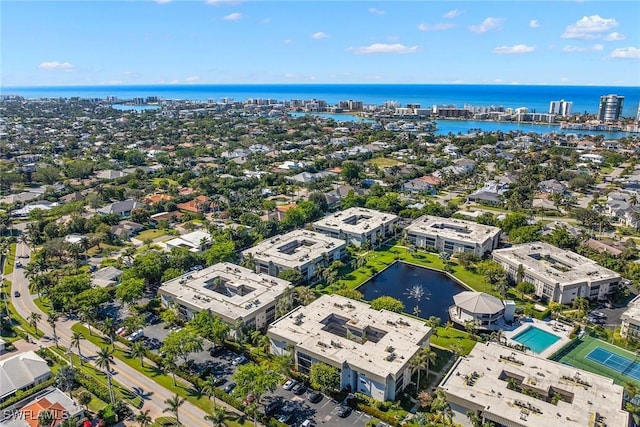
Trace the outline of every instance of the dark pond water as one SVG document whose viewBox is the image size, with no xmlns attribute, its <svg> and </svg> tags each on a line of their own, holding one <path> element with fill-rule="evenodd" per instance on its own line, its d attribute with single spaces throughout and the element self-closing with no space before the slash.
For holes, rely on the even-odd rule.
<svg viewBox="0 0 640 427">
<path fill-rule="evenodd" d="M 453 305 L 453 296 L 466 290 L 463 286 L 442 273 L 424 268 L 411 265 L 400 262 L 397 262 L 381 273 L 357 288 L 363 295 L 365 300 L 370 301 L 381 296 L 391 296 L 403 302 L 405 306 L 405 312 L 416 315 L 415 306 L 420 310 L 418 316 L 426 319 L 432 316 L 440 317 L 443 323 L 449 319 L 447 311 L 448 307 Z"/>
</svg>

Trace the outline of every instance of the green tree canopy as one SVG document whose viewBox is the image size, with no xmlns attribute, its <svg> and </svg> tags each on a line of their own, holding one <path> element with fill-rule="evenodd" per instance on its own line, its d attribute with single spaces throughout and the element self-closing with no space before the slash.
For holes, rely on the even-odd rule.
<svg viewBox="0 0 640 427">
<path fill-rule="evenodd" d="M 330 393 L 336 390 L 339 390 L 341 385 L 340 374 L 337 368 L 331 366 L 321 362 L 312 364 L 309 374 L 311 386 L 326 393 Z"/>
<path fill-rule="evenodd" d="M 379 310 L 384 309 L 390 311 L 399 313 L 404 310 L 404 304 L 399 300 L 395 298 L 388 296 L 381 296 L 371 301 L 371 308 L 375 310 Z"/>
</svg>

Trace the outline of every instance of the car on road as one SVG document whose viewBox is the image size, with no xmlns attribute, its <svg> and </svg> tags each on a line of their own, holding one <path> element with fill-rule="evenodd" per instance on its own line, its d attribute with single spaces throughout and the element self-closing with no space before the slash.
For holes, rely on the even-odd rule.
<svg viewBox="0 0 640 427">
<path fill-rule="evenodd" d="M 299 395 L 303 394 L 306 390 L 306 385 L 303 383 L 299 383 L 295 385 L 291 390 L 294 394 Z"/>
<path fill-rule="evenodd" d="M 241 365 L 248 362 L 247 356 L 241 355 L 232 360 L 232 364 L 235 365 Z"/>
<path fill-rule="evenodd" d="M 309 393 L 308 397 L 308 401 L 312 403 L 316 403 L 320 402 L 323 398 L 323 394 L 321 392 L 317 391 L 312 391 L 314 392 Z"/>
<path fill-rule="evenodd" d="M 295 386 L 297 385 L 297 381 L 293 379 L 288 379 L 283 386 L 283 389 L 286 390 L 290 390 Z"/>
<path fill-rule="evenodd" d="M 20 262 L 16 262 L 15 267 L 18 268 L 22 268 L 23 266 L 24 265 Z"/>
<path fill-rule="evenodd" d="M 20 292 L 16 290 L 15 292 L 14 290 L 14 297 L 16 297 L 16 298 L 21 296 Z"/>
<path fill-rule="evenodd" d="M 235 388 L 236 386 L 237 385 L 233 382 L 231 382 L 227 384 L 223 389 L 226 393 L 231 394 Z"/>
<path fill-rule="evenodd" d="M 344 418 L 348 417 L 351 414 L 352 410 L 349 406 L 347 406 L 341 405 L 336 413 L 339 417 Z"/>
</svg>

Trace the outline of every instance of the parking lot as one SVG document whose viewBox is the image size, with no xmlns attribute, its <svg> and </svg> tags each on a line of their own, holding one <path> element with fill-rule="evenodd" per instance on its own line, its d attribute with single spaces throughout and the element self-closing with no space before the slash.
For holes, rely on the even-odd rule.
<svg viewBox="0 0 640 427">
<path fill-rule="evenodd" d="M 264 395 L 261 401 L 261 412 L 271 404 L 273 409 L 272 414 L 277 418 L 284 413 L 291 415 L 286 424 L 298 426 L 308 419 L 312 421 L 312 425 L 341 426 L 352 426 L 363 427 L 372 417 L 359 411 L 353 411 L 347 416 L 342 418 L 337 415 L 340 403 L 323 395 L 318 403 L 312 403 L 308 400 L 309 390 L 297 395 L 292 391 L 283 389 L 282 384 L 279 384 L 275 392 Z M 189 372 L 195 375 L 214 375 L 221 378 L 219 388 L 223 389 L 233 381 L 232 377 L 237 367 L 232 360 L 240 355 L 226 349 L 214 356 L 209 354 L 209 349 L 214 345 L 205 339 L 203 351 L 189 354 Z M 161 322 L 144 327 L 145 344 L 161 342 L 172 330 L 166 329 Z M 159 347 L 150 347 L 152 351 L 157 352 Z"/>
</svg>

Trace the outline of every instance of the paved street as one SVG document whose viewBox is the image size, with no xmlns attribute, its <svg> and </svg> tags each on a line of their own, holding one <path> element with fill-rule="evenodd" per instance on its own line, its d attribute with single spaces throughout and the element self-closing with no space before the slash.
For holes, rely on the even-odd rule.
<svg viewBox="0 0 640 427">
<path fill-rule="evenodd" d="M 154 418 L 167 415 L 162 411 L 165 407 L 164 401 L 173 396 L 171 392 L 135 370 L 127 365 L 115 359 L 117 363 L 113 364 L 114 379 L 124 386 L 131 390 L 136 390 L 144 394 L 144 409 L 150 409 L 150 415 Z M 12 289 L 11 296 L 13 305 L 21 316 L 26 318 L 33 312 L 38 312 L 43 315 L 43 319 L 38 326 L 48 336 L 52 336 L 52 331 L 46 320 L 46 314 L 42 313 L 34 303 L 28 289 L 28 281 L 24 276 L 22 269 L 16 268 L 13 273 L 7 278 L 12 281 Z M 187 426 L 206 426 L 210 425 L 202 418 L 207 414 L 191 403 L 187 402 L 180 408 L 180 417 Z M 71 327 L 75 322 L 62 317 L 56 324 L 56 331 L 59 337 L 59 341 L 62 346 L 69 346 L 72 334 Z M 100 348 L 86 341 L 82 341 L 81 348 L 82 353 L 92 360 Z M 22 243 L 17 243 L 16 256 L 28 256 L 20 261 L 26 265 L 30 249 Z M 44 339 L 39 342 L 42 346 L 52 345 L 51 339 Z M 20 291 L 20 297 L 14 297 L 14 290 Z"/>
</svg>

